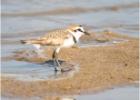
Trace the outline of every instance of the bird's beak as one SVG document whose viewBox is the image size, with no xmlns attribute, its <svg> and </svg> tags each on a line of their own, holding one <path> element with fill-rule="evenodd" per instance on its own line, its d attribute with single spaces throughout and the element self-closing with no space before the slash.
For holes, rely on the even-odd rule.
<svg viewBox="0 0 140 100">
<path fill-rule="evenodd" d="M 89 35 L 91 34 L 85 31 L 84 33 L 85 35 Z"/>
</svg>

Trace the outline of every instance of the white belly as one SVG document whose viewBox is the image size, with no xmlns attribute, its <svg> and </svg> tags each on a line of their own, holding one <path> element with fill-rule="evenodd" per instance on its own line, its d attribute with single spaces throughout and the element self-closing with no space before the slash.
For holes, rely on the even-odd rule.
<svg viewBox="0 0 140 100">
<path fill-rule="evenodd" d="M 63 47 L 70 47 L 74 45 L 73 37 L 71 37 L 69 38 L 64 40 L 64 42 L 62 46 Z"/>
</svg>

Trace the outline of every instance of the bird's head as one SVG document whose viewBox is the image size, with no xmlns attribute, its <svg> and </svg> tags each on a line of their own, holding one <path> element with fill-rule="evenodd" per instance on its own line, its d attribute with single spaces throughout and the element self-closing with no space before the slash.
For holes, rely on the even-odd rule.
<svg viewBox="0 0 140 100">
<path fill-rule="evenodd" d="M 78 36 L 87 35 L 91 35 L 87 32 L 86 32 L 82 25 L 70 25 L 67 30 L 74 35 L 80 35 Z"/>
</svg>

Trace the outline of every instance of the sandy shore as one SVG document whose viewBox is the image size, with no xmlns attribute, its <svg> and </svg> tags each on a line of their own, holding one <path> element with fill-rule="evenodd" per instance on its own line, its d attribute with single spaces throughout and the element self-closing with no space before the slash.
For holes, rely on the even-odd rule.
<svg viewBox="0 0 140 100">
<path fill-rule="evenodd" d="M 127 37 L 129 36 L 124 36 L 120 35 L 110 32 L 105 32 L 103 33 L 99 33 L 103 35 L 102 36 L 97 38 L 94 34 L 90 37 L 91 38 L 87 37 L 82 38 L 82 40 L 89 40 L 95 38 L 100 41 L 110 40 L 111 39 L 116 38 L 120 38 L 127 39 L 128 41 L 117 44 L 115 44 L 111 46 L 94 47 L 78 48 L 62 49 L 60 53 L 60 59 L 64 59 L 67 61 L 73 61 L 80 64 L 80 71 L 77 73 L 71 78 L 60 80 L 52 80 L 32 82 L 24 82 L 16 80 L 10 79 L 7 77 L 2 77 L 1 81 L 2 87 L 2 95 L 11 96 L 22 96 L 26 97 L 35 96 L 39 96 L 43 98 L 44 100 L 48 100 L 48 98 L 53 100 L 57 100 L 59 99 L 58 95 L 76 94 L 83 93 L 92 92 L 105 89 L 108 88 L 119 85 L 133 83 L 139 79 L 139 43 L 138 39 Z M 52 51 L 48 50 L 47 53 L 50 58 Z"/>
</svg>

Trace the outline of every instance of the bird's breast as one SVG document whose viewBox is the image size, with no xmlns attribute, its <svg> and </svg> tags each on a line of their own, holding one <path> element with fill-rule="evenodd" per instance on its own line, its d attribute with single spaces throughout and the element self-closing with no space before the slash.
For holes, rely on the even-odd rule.
<svg viewBox="0 0 140 100">
<path fill-rule="evenodd" d="M 70 38 L 65 39 L 63 43 L 62 47 L 70 47 L 74 45 L 75 43 L 73 39 L 73 37 L 68 37 Z"/>
</svg>

